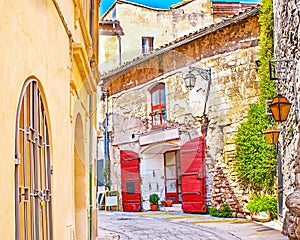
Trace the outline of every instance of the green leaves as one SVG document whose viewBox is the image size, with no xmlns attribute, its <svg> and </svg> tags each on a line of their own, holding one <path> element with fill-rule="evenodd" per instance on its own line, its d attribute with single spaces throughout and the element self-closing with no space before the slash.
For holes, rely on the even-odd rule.
<svg viewBox="0 0 300 240">
<path fill-rule="evenodd" d="M 276 197 L 272 196 L 264 195 L 255 195 L 253 199 L 248 203 L 247 208 L 250 212 L 255 213 L 264 212 L 268 212 L 272 218 L 276 217 L 277 215 L 277 201 Z"/>
<path fill-rule="evenodd" d="M 231 218 L 232 216 L 232 211 L 229 205 L 224 203 L 219 207 L 219 209 L 213 207 L 209 207 L 208 209 L 208 213 L 212 216 L 228 218 Z"/>
<path fill-rule="evenodd" d="M 272 0 L 262 0 L 262 5 L 260 9 L 259 23 L 260 27 L 259 49 L 260 63 L 258 73 L 260 81 L 260 96 L 258 102 L 250 106 L 248 113 L 248 119 L 238 128 L 236 143 L 236 160 L 234 166 L 241 182 L 248 185 L 252 191 L 256 191 L 273 192 L 276 178 L 276 168 L 277 166 L 276 151 L 275 147 L 269 146 L 265 137 L 263 134 L 270 124 L 270 120 L 265 113 L 265 100 L 272 99 L 276 92 L 275 84 L 269 77 L 269 60 L 273 59 L 273 9 Z"/>
<path fill-rule="evenodd" d="M 249 185 L 252 190 L 259 191 L 263 190 L 266 191 L 272 191 L 276 178 L 276 153 L 275 148 L 269 146 L 263 133 L 269 125 L 270 122 L 264 111 L 264 104 L 254 104 L 250 106 L 248 114 L 248 119 L 242 123 L 237 132 L 236 146 L 236 154 L 235 169 L 242 183 Z"/>
</svg>

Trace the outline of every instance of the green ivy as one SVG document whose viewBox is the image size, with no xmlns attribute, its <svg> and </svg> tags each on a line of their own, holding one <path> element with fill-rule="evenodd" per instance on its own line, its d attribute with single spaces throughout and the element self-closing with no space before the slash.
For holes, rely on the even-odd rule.
<svg viewBox="0 0 300 240">
<path fill-rule="evenodd" d="M 248 202 L 247 208 L 250 212 L 255 213 L 263 212 L 267 212 L 270 214 L 271 218 L 276 218 L 277 214 L 277 200 L 274 196 L 262 195 L 255 195 L 252 200 Z"/>
<path fill-rule="evenodd" d="M 272 60 L 274 58 L 273 51 L 274 53 L 273 38 L 274 23 L 273 18 L 273 5 L 272 0 L 262 0 L 262 5 L 260 9 L 260 14 L 258 19 L 260 26 L 259 49 L 260 65 L 258 71 L 258 75 L 260 79 L 260 101 L 264 102 L 267 99 L 272 99 L 276 92 L 275 83 L 270 79 L 269 74 L 269 60 Z"/>
<path fill-rule="evenodd" d="M 236 160 L 234 166 L 240 180 L 249 187 L 253 191 L 273 192 L 276 178 L 276 152 L 275 147 L 269 146 L 263 133 L 271 123 L 269 118 L 265 113 L 265 100 L 272 99 L 276 92 L 275 84 L 269 77 L 269 60 L 273 59 L 273 5 L 272 0 L 262 0 L 262 5 L 260 9 L 259 21 L 260 27 L 259 47 L 260 65 L 258 70 L 258 74 L 260 81 L 260 96 L 258 102 L 250 106 L 248 110 L 248 117 L 246 121 L 241 124 L 237 132 L 236 149 Z"/>
<path fill-rule="evenodd" d="M 276 152 L 274 147 L 270 147 L 265 137 L 262 133 L 266 130 L 270 123 L 268 118 L 265 114 L 265 108 L 263 104 L 254 104 L 249 107 L 248 118 L 239 128 L 237 134 L 236 146 L 237 155 L 235 163 L 235 169 L 238 174 L 239 178 L 244 184 L 249 186 L 253 191 L 266 191 L 271 192 L 275 183 L 276 175 Z"/>
<path fill-rule="evenodd" d="M 208 212 L 211 216 L 220 217 L 229 218 L 233 217 L 231 208 L 230 207 L 228 204 L 222 204 L 219 209 L 212 207 L 208 207 Z"/>
</svg>

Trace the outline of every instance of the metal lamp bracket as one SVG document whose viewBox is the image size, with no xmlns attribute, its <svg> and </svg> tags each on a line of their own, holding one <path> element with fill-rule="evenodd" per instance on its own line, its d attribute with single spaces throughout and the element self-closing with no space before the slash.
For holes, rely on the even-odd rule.
<svg viewBox="0 0 300 240">
<path fill-rule="evenodd" d="M 289 70 L 288 66 L 289 64 L 293 65 L 291 67 L 293 71 L 292 75 L 293 85 L 294 94 L 295 108 L 295 114 L 296 114 L 295 118 L 297 125 L 299 121 L 299 113 L 298 98 L 297 94 L 296 75 L 296 71 L 295 60 L 293 59 L 276 59 L 274 60 L 270 60 L 269 63 L 269 67 L 270 79 L 278 81 L 283 80 L 287 80 L 288 76 L 288 70 Z"/>
<path fill-rule="evenodd" d="M 206 69 L 190 66 L 189 67 L 190 70 L 188 71 L 191 73 L 194 71 L 196 71 L 203 79 L 207 81 L 211 81 L 211 69 L 209 68 L 210 69 Z"/>
</svg>

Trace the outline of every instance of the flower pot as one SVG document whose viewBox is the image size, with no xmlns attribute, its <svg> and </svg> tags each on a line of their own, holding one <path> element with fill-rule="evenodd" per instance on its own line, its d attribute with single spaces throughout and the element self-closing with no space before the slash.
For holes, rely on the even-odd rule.
<svg viewBox="0 0 300 240">
<path fill-rule="evenodd" d="M 256 221 L 263 222 L 267 222 L 271 220 L 270 214 L 266 212 L 260 212 L 258 213 L 251 213 L 251 218 Z"/>
<path fill-rule="evenodd" d="M 168 207 L 172 207 L 172 205 L 173 201 L 171 200 L 167 200 L 166 203 L 167 208 Z"/>
<path fill-rule="evenodd" d="M 158 204 L 150 204 L 151 211 L 157 211 L 158 207 Z"/>
<path fill-rule="evenodd" d="M 167 201 L 163 200 L 162 199 L 161 204 L 162 207 L 166 207 L 166 202 Z"/>
</svg>

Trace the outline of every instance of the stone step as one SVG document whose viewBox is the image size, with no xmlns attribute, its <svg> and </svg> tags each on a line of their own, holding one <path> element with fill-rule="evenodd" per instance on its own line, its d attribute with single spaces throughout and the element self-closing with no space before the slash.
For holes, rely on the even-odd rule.
<svg viewBox="0 0 300 240">
<path fill-rule="evenodd" d="M 172 207 L 161 207 L 160 209 L 161 211 L 170 212 L 182 212 L 182 204 L 172 204 Z"/>
</svg>

